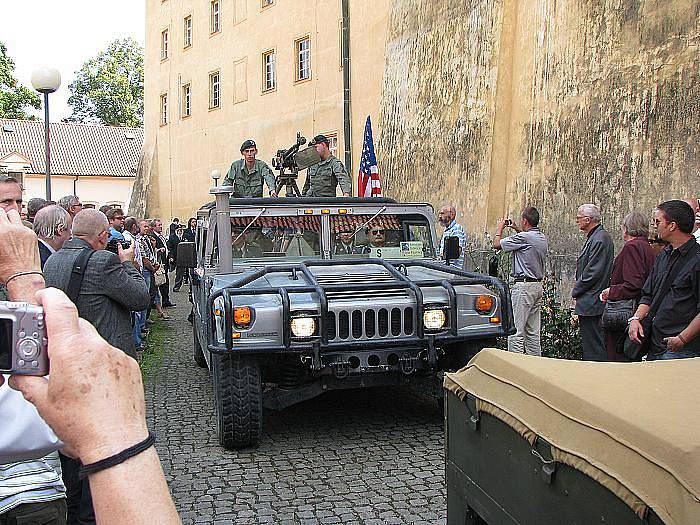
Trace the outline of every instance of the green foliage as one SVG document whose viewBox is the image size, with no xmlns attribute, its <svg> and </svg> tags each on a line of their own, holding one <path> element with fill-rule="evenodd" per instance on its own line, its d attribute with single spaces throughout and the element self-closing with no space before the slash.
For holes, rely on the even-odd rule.
<svg viewBox="0 0 700 525">
<path fill-rule="evenodd" d="M 582 359 L 582 345 L 577 320 L 569 306 L 562 305 L 557 301 L 555 285 L 553 279 L 546 279 L 543 284 L 543 291 L 541 328 L 541 336 L 542 356 L 564 359 Z"/>
<path fill-rule="evenodd" d="M 17 119 L 29 119 L 33 120 L 37 117 L 27 114 L 25 110 L 30 107 L 36 109 L 41 108 L 41 99 L 38 93 L 24 86 L 19 85 L 14 76 L 15 63 L 7 53 L 6 45 L 0 41 L 0 118 Z"/>
<path fill-rule="evenodd" d="M 67 103 L 72 107 L 72 115 L 66 120 L 75 122 L 96 123 L 107 125 L 137 127 L 143 124 L 144 106 L 143 102 L 144 86 L 143 63 L 143 48 L 131 38 L 122 40 L 116 40 L 109 44 L 106 50 L 85 62 L 76 75 L 75 80 L 68 86 L 71 93 Z"/>
</svg>

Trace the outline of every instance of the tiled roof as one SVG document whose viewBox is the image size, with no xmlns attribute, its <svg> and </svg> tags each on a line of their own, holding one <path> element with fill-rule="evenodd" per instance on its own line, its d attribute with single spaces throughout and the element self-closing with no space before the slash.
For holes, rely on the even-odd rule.
<svg viewBox="0 0 700 525">
<path fill-rule="evenodd" d="M 132 177 L 136 175 L 144 138 L 143 128 L 133 128 L 67 123 L 50 123 L 51 157 L 51 174 L 62 175 Z M 12 153 L 18 153 L 31 160 L 31 173 L 45 173 L 44 125 L 43 121 L 0 119 L 0 159 Z"/>
</svg>

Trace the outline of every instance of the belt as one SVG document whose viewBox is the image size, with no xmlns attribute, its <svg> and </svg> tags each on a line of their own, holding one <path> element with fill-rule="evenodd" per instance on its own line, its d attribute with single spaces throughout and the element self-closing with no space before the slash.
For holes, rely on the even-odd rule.
<svg viewBox="0 0 700 525">
<path fill-rule="evenodd" d="M 543 280 L 541 279 L 533 278 L 521 276 L 522 277 L 513 277 L 513 281 L 516 282 L 540 282 Z"/>
</svg>

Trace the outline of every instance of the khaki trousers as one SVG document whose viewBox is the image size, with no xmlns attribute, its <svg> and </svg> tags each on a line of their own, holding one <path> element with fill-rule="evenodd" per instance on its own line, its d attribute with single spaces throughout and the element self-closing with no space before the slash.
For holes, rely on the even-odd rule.
<svg viewBox="0 0 700 525">
<path fill-rule="evenodd" d="M 512 304 L 516 334 L 508 337 L 508 351 L 522 353 L 529 355 L 541 356 L 540 332 L 541 328 L 541 307 L 543 291 L 541 282 L 515 282 L 511 289 Z"/>
</svg>

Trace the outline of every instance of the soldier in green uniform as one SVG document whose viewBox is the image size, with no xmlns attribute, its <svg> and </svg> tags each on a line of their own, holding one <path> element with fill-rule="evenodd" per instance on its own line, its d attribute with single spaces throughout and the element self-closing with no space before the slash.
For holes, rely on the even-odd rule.
<svg viewBox="0 0 700 525">
<path fill-rule="evenodd" d="M 275 177 L 269 166 L 263 161 L 255 158 L 258 152 L 256 144 L 253 140 L 246 140 L 241 146 L 241 152 L 243 158 L 233 162 L 223 182 L 223 185 L 229 185 L 234 187 L 233 197 L 242 198 L 259 197 L 263 197 L 263 181 L 267 184 L 271 197 L 276 197 L 275 186 Z"/>
<path fill-rule="evenodd" d="M 302 193 L 303 196 L 314 197 L 336 197 L 336 185 L 339 184 L 344 196 L 349 197 L 352 191 L 352 183 L 349 175 L 340 160 L 331 154 L 329 148 L 329 140 L 323 135 L 317 135 L 310 144 L 315 147 L 321 158 L 322 162 L 308 168 L 306 181 Z"/>
</svg>

